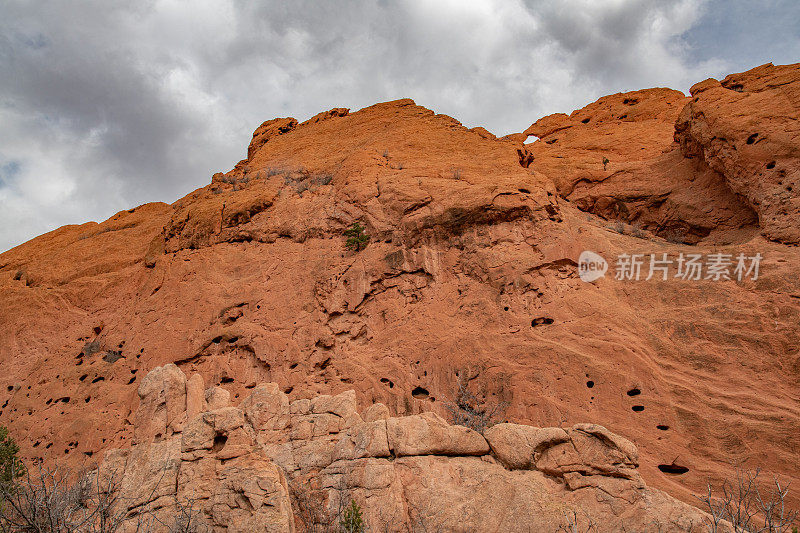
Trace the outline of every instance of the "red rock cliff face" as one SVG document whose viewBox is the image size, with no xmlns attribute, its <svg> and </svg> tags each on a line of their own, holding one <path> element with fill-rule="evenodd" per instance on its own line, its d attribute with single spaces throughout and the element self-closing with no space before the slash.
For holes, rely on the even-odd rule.
<svg viewBox="0 0 800 533">
<path fill-rule="evenodd" d="M 629 439 L 639 447 L 641 474 L 647 483 L 693 503 L 690 493 L 729 473 L 731 460 L 766 469 L 800 483 L 797 434 L 800 429 L 798 326 L 800 319 L 800 253 L 797 248 L 797 95 L 800 67 L 765 67 L 693 88 L 692 99 L 664 88 L 610 96 L 570 115 L 547 116 L 527 130 L 540 140 L 523 145 L 524 134 L 501 139 L 401 99 L 351 113 L 338 108 L 302 123 L 290 118 L 265 122 L 255 133 L 246 159 L 173 205 L 150 204 L 118 214 L 103 223 L 60 228 L 1 255 L 0 420 L 21 443 L 26 457 L 77 464 L 95 461 L 99 452 L 131 442 L 139 382 L 150 369 L 170 362 L 228 391 L 235 405 L 259 382 L 276 382 L 292 400 L 355 389 L 360 405 L 383 402 L 394 416 L 439 411 L 454 391 L 456 372 L 469 374 L 471 385 L 492 402 L 508 402 L 505 420 L 543 427 L 594 421 Z M 587 248 L 613 259 L 618 253 L 762 253 L 761 274 L 757 281 L 615 281 L 612 275 L 588 285 L 577 277 L 576 260 Z M 345 249 L 343 231 L 356 221 L 365 225 L 370 245 L 358 253 Z M 689 471 L 670 475 L 657 468 L 674 462 Z"/>
</svg>

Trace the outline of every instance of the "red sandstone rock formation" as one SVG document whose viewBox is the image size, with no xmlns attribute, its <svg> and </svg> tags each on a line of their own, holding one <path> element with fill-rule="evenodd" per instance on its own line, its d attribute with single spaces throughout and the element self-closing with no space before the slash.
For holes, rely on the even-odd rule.
<svg viewBox="0 0 800 533">
<path fill-rule="evenodd" d="M 402 99 L 357 111 L 333 110 L 300 124 L 294 119 L 269 120 L 256 131 L 245 161 L 171 205 L 149 204 L 121 212 L 105 222 L 62 227 L 0 255 L 0 363 L 0 423 L 9 426 L 27 458 L 78 465 L 95 463 L 104 450 L 130 445 L 136 436 L 138 390 L 148 370 L 171 362 L 219 387 L 205 402 L 238 405 L 262 382 L 272 382 L 294 402 L 353 389 L 361 406 L 382 402 L 393 417 L 439 412 L 465 372 L 474 391 L 496 403 L 507 402 L 506 421 L 540 427 L 598 423 L 638 445 L 640 476 L 650 485 L 692 504 L 708 480 L 719 482 L 737 461 L 800 483 L 800 424 L 798 327 L 800 315 L 800 252 L 797 247 L 797 96 L 800 66 L 766 66 L 716 82 L 711 80 L 694 87 L 691 99 L 664 88 L 610 96 L 572 114 L 539 119 L 527 132 L 540 140 L 523 145 L 524 133 L 500 139 Z M 575 263 L 584 249 L 611 259 L 622 253 L 762 253 L 761 276 L 755 281 L 615 281 L 612 274 L 590 285 L 579 280 Z M 357 220 L 366 227 L 370 245 L 358 253 L 345 249 L 343 231 Z M 169 409 L 157 414 L 167 436 L 185 430 Z M 683 474 L 661 472 L 659 464 L 687 467 Z M 195 394 L 192 410 L 200 413 L 203 402 Z"/>
</svg>

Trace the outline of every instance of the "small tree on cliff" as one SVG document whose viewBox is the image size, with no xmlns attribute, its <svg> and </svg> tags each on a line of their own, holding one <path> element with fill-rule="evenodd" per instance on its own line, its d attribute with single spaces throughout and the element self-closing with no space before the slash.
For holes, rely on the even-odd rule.
<svg viewBox="0 0 800 533">
<path fill-rule="evenodd" d="M 339 523 L 341 533 L 365 533 L 365 526 L 361 509 L 359 505 L 352 499 L 350 505 L 345 510 Z"/>
<path fill-rule="evenodd" d="M 0 426 L 0 501 L 3 495 L 13 492 L 13 488 L 24 474 L 26 468 L 18 457 L 19 447 L 10 436 L 7 427 Z"/>
<path fill-rule="evenodd" d="M 470 380 L 476 372 L 470 368 L 463 368 L 456 372 L 456 386 L 451 398 L 444 403 L 444 407 L 448 414 L 452 424 L 464 426 L 481 433 L 501 421 L 508 404 L 504 402 L 498 402 L 488 401 L 485 394 L 479 395 L 473 392 L 469 387 Z"/>
<path fill-rule="evenodd" d="M 346 248 L 353 250 L 357 252 L 363 250 L 367 245 L 369 241 L 369 236 L 364 233 L 365 228 L 356 221 L 349 229 L 345 230 L 344 235 L 348 237 L 345 244 Z"/>
</svg>

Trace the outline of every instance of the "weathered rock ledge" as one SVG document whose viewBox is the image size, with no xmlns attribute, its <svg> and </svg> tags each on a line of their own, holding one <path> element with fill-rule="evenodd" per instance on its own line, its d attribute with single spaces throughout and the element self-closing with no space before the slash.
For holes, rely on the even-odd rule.
<svg viewBox="0 0 800 533">
<path fill-rule="evenodd" d="M 115 480 L 131 531 L 146 516 L 150 523 L 169 523 L 177 505 L 191 510 L 194 521 L 207 531 L 301 531 L 335 519 L 338 511 L 352 499 L 360 504 L 370 531 L 556 531 L 571 519 L 603 531 L 633 530 L 690 531 L 703 526 L 705 513 L 645 485 L 638 473 L 638 453 L 634 444 L 598 425 L 579 424 L 569 428 L 542 428 L 506 423 L 493 426 L 482 435 L 463 426 L 452 426 L 433 412 L 394 418 L 383 404 L 375 404 L 359 413 L 354 392 L 291 401 L 274 383 L 257 385 L 237 407 L 230 404 L 230 393 L 219 387 L 205 388 L 199 373 L 188 379 L 176 365 L 170 364 L 153 369 L 139 385 L 140 405 L 136 414 L 135 444 L 129 448 L 107 452 L 99 468 L 102 477 Z"/>
</svg>

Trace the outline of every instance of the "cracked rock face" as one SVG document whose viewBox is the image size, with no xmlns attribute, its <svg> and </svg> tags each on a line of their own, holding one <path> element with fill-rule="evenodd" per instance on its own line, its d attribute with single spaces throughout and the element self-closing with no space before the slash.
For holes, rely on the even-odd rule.
<svg viewBox="0 0 800 533">
<path fill-rule="evenodd" d="M 576 450 L 562 442 L 546 452 L 522 453 L 547 435 L 508 432 L 490 445 L 505 477 L 534 471 L 574 487 L 599 475 L 569 466 L 602 448 L 581 444 L 603 439 L 575 426 L 590 420 L 638 444 L 638 460 L 627 454 L 607 463 L 589 461 L 619 484 L 633 465 L 645 483 L 691 504 L 709 481 L 717 485 L 730 476 L 732 463 L 751 465 L 799 486 L 800 378 L 800 252 L 796 244 L 796 97 L 798 66 L 765 66 L 722 80 L 700 82 L 689 97 L 665 88 L 606 96 L 578 111 L 541 118 L 526 132 L 499 138 L 403 99 L 358 110 L 333 109 L 304 122 L 289 118 L 266 121 L 249 140 L 248 158 L 173 204 L 153 203 L 123 211 L 102 222 L 62 227 L 0 255 L 0 423 L 9 427 L 25 459 L 80 468 L 109 451 L 195 433 L 198 447 L 180 453 L 203 455 L 215 424 L 241 423 L 224 447 L 235 454 L 253 438 L 277 467 L 289 471 L 326 468 L 338 460 L 392 465 L 392 475 L 412 475 L 428 452 L 440 461 L 443 441 L 464 464 L 485 464 L 486 443 L 441 423 L 463 378 L 478 398 L 500 407 L 499 420 L 520 426 L 565 429 Z M 614 281 L 614 259 L 621 254 L 714 254 L 763 256 L 757 281 Z M 609 260 L 607 276 L 588 285 L 579 279 L 576 261 L 587 249 Z M 368 245 L 358 252 L 347 248 L 344 232 L 356 222 L 365 228 Z M 368 410 L 355 412 L 339 395 L 347 390 Z M 145 375 L 158 366 L 166 375 L 149 383 Z M 222 413 L 193 426 L 199 413 Z M 230 407 L 244 412 L 244 419 L 228 419 Z M 799 507 L 798 492 L 791 492 L 789 505 Z M 191 377 L 186 383 L 169 364 Z"/>
<path fill-rule="evenodd" d="M 579 511 L 579 522 L 595 523 L 602 532 L 658 526 L 664 531 L 684 531 L 703 522 L 704 513 L 644 484 L 637 470 L 637 449 L 632 443 L 600 426 L 582 423 L 567 429 L 498 424 L 487 430 L 485 437 L 465 427 L 452 426 L 433 413 L 364 421 L 352 391 L 292 401 L 272 383 L 258 385 L 238 406 L 204 410 L 189 418 L 187 409 L 175 414 L 187 422 L 170 434 L 149 424 L 141 429 L 142 442 L 130 448 L 106 452 L 98 472 L 119 486 L 119 511 L 127 514 L 123 530 L 156 518 L 162 524 L 170 523 L 179 508 L 190 509 L 196 527 L 210 531 L 304 531 L 336 521 L 340 509 L 354 499 L 362 508 L 369 531 L 553 531 L 566 522 L 570 510 Z M 182 372 L 172 364 L 152 370 L 141 388 L 137 420 L 144 420 Z M 183 383 L 203 383 L 196 373 Z M 362 412 L 383 411 L 377 403 Z"/>
</svg>

